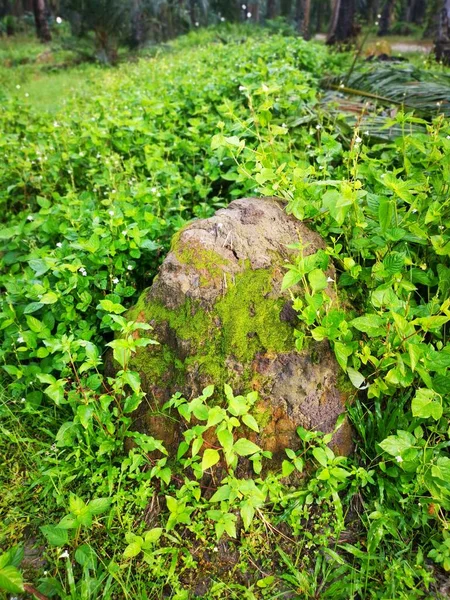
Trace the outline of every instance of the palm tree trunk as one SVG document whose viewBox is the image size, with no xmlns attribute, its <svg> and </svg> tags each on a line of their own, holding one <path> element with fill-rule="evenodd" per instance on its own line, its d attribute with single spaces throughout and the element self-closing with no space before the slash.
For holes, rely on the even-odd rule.
<svg viewBox="0 0 450 600">
<path fill-rule="evenodd" d="M 336 44 L 341 45 L 348 45 L 354 41 L 357 33 L 354 20 L 356 9 L 356 0 L 334 0 L 333 10 L 331 22 L 326 42 L 328 45 L 332 45 Z"/>
<path fill-rule="evenodd" d="M 274 19 L 276 16 L 276 0 L 267 0 L 266 13 L 266 18 L 269 19 Z"/>
<path fill-rule="evenodd" d="M 435 43 L 435 49 L 436 59 L 447 65 L 450 65 L 450 0 L 443 0 L 441 10 L 438 19 L 437 37 Z"/>
<path fill-rule="evenodd" d="M 390 29 L 393 11 L 395 3 L 395 0 L 386 0 L 381 13 L 381 17 L 379 23 L 379 29 L 377 35 L 379 36 L 383 36 L 388 34 Z"/>
<path fill-rule="evenodd" d="M 311 38 L 310 29 L 311 2 L 311 0 L 303 0 L 303 11 L 302 32 L 301 30 L 302 35 L 305 40 L 309 40 Z"/>
<path fill-rule="evenodd" d="M 141 47 L 145 40 L 145 35 L 142 10 L 142 5 L 141 0 L 133 0 L 132 4 L 131 23 L 131 47 L 136 49 Z"/>
<path fill-rule="evenodd" d="M 292 5 L 292 0 L 280 0 L 280 9 L 281 15 L 285 17 L 287 19 L 289 19 L 291 15 Z"/>
<path fill-rule="evenodd" d="M 33 9 L 37 36 L 41 42 L 47 42 L 51 41 L 51 35 L 46 16 L 45 0 L 33 0 Z"/>
</svg>

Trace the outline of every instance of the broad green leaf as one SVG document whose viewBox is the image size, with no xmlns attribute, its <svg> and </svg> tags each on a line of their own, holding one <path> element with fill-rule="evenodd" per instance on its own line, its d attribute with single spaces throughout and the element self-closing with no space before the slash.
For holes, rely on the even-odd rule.
<svg viewBox="0 0 450 600">
<path fill-rule="evenodd" d="M 249 500 L 241 504 L 240 513 L 242 518 L 245 531 L 248 530 L 252 522 L 255 512 L 255 510 Z"/>
<path fill-rule="evenodd" d="M 384 451 L 392 456 L 396 456 L 401 455 L 402 452 L 414 446 L 416 440 L 413 435 L 408 432 L 399 430 L 396 435 L 389 436 L 382 441 L 379 445 Z"/>
<path fill-rule="evenodd" d="M 49 291 L 41 297 L 40 296 L 39 302 L 47 305 L 56 303 L 58 301 L 58 297 L 56 293 L 52 291 Z"/>
<path fill-rule="evenodd" d="M 359 331 L 366 333 L 372 337 L 377 336 L 382 336 L 385 332 L 385 319 L 377 315 L 373 314 L 369 314 L 356 318 L 350 321 L 349 324 L 354 327 Z"/>
<path fill-rule="evenodd" d="M 320 269 L 315 269 L 308 273 L 308 278 L 313 294 L 323 290 L 327 287 L 328 283 L 327 282 L 327 278 L 324 272 Z"/>
<path fill-rule="evenodd" d="M 319 463 L 321 465 L 325 468 L 328 464 L 328 457 L 326 451 L 322 448 L 318 447 L 315 447 L 312 452 L 313 455 Z"/>
<path fill-rule="evenodd" d="M 443 413 L 442 401 L 440 395 L 433 390 L 424 388 L 421 388 L 416 391 L 416 394 L 412 401 L 412 410 L 413 416 L 421 418 L 429 418 L 431 417 L 436 420 L 440 419 Z"/>
<path fill-rule="evenodd" d="M 21 573 L 15 566 L 11 565 L 7 565 L 7 566 L 0 568 L 0 590 L 13 594 L 18 593 L 24 592 L 23 582 L 23 578 Z"/>
<path fill-rule="evenodd" d="M 153 544 L 157 542 L 160 538 L 164 530 L 160 527 L 156 527 L 146 532 L 144 535 L 145 544 Z"/>
<path fill-rule="evenodd" d="M 60 528 L 56 526 L 49 525 L 45 525 L 40 527 L 40 529 L 49 544 L 55 546 L 60 547 L 65 546 L 68 542 L 68 533 L 67 529 Z"/>
<path fill-rule="evenodd" d="M 203 454 L 201 466 L 203 472 L 210 468 L 216 464 L 220 461 L 220 455 L 218 451 L 214 449 L 206 449 Z"/>
<path fill-rule="evenodd" d="M 255 453 L 261 450 L 258 446 L 249 440 L 243 438 L 239 438 L 232 448 L 239 456 L 247 456 Z"/>
<path fill-rule="evenodd" d="M 253 416 L 249 414 L 246 414 L 242 416 L 242 420 L 244 424 L 248 426 L 251 429 L 256 432 L 259 432 L 259 426 L 256 420 Z"/>
<path fill-rule="evenodd" d="M 126 558 L 132 558 L 138 555 L 139 555 L 142 550 L 142 548 L 140 544 L 136 542 L 131 542 L 125 549 L 123 553 L 123 557 Z"/>
</svg>

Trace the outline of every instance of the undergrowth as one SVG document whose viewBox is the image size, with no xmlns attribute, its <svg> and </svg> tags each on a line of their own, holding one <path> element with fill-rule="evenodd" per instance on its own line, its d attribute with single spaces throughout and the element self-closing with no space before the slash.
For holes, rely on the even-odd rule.
<svg viewBox="0 0 450 600">
<path fill-rule="evenodd" d="M 25 590 L 56 598 L 428 598 L 445 597 L 442 574 L 450 568 L 448 418 L 450 348 L 447 339 L 449 277 L 450 127 L 440 114 L 428 121 L 398 110 L 385 123 L 401 128 L 402 136 L 382 145 L 356 125 L 347 136 L 344 116 L 318 108 L 319 82 L 326 71 L 341 72 L 347 57 L 331 58 L 324 48 L 287 37 L 228 37 L 225 43 L 209 32 L 175 42 L 172 52 L 100 75 L 99 91 L 88 98 L 79 98 L 58 115 L 39 114 L 17 97 L 0 106 L 0 200 L 5 227 L 1 230 L 1 357 L 4 389 L 0 402 L 0 437 L 5 456 L 1 469 L 0 587 L 15 595 Z M 322 254 L 304 259 L 300 246 L 297 261 L 286 269 L 285 288 L 302 281 L 306 295 L 292 300 L 302 325 L 296 341 L 299 351 L 308 338 L 329 340 L 340 366 L 353 385 L 355 400 L 349 411 L 355 430 L 356 451 L 352 458 L 336 457 L 327 445 L 331 437 L 299 429 L 299 450 L 288 449 L 280 474 L 264 471 L 265 454 L 251 441 L 234 434 L 243 426 L 256 430 L 259 426 L 252 412 L 256 395 L 236 396 L 228 385 L 222 405 L 209 400 L 223 390 L 205 389 L 200 397 L 189 401 L 176 394 L 170 403 L 187 426 L 176 460 L 169 460 L 162 442 L 132 430 L 132 413 L 143 400 L 139 375 L 128 367 L 137 346 L 153 342 L 148 326 L 123 317 L 141 289 L 150 284 L 174 234 L 188 219 L 207 216 L 236 197 L 273 194 L 286 200 L 288 211 L 320 232 L 327 241 L 326 254 L 337 267 L 336 291 L 355 307 L 352 317 L 334 307 L 327 294 Z M 105 352 L 110 347 L 121 369 L 113 379 L 104 375 Z M 238 460 L 251 460 L 254 478 L 238 477 Z M 204 435 L 211 429 L 219 443 L 204 451 Z M 424 132 L 407 135 L 419 123 Z M 221 464 L 223 479 L 213 476 Z"/>
</svg>

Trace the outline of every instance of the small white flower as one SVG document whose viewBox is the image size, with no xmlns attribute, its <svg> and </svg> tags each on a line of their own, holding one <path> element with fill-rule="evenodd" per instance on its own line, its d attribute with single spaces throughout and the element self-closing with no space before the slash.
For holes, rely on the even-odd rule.
<svg viewBox="0 0 450 600">
<path fill-rule="evenodd" d="M 60 560 L 62 558 L 68 558 L 69 556 L 69 554 L 67 550 L 66 550 L 59 556 Z"/>
<path fill-rule="evenodd" d="M 21 336 L 20 335 L 17 339 L 17 340 L 19 343 L 23 343 L 24 342 L 24 338 Z"/>
<path fill-rule="evenodd" d="M 157 192 L 157 188 L 156 187 L 152 187 L 151 189 L 152 193 L 156 193 Z"/>
<path fill-rule="evenodd" d="M 247 6 L 244 4 L 242 4 L 241 8 L 243 9 L 241 10 L 246 10 Z"/>
<path fill-rule="evenodd" d="M 417 213 L 417 209 L 414 208 L 414 210 L 413 208 L 411 212 L 413 213 Z"/>
<path fill-rule="evenodd" d="M 56 22 L 57 24 L 61 24 L 63 21 L 63 19 L 59 16 L 56 17 Z"/>
<path fill-rule="evenodd" d="M 403 462 L 403 458 L 399 455 L 395 457 L 396 461 L 399 463 Z"/>
<path fill-rule="evenodd" d="M 247 12 L 247 15 L 246 15 L 249 20 L 252 16 L 252 13 L 251 12 Z"/>
<path fill-rule="evenodd" d="M 363 141 L 362 140 L 358 135 L 355 139 L 355 143 L 358 144 L 359 144 Z"/>
<path fill-rule="evenodd" d="M 198 27 L 199 27 L 199 22 L 197 22 L 199 21 L 195 22 L 195 26 Z"/>
<path fill-rule="evenodd" d="M 338 86 L 342 89 L 346 88 L 345 87 L 344 83 L 342 83 Z"/>
<path fill-rule="evenodd" d="M 101 158 L 101 154 L 99 153 L 97 153 L 96 157 L 99 158 Z"/>
<path fill-rule="evenodd" d="M 377 17 L 378 19 L 381 18 L 381 14 L 377 14 Z"/>
<path fill-rule="evenodd" d="M 29 97 L 29 93 L 25 93 L 25 97 L 29 98 L 27 97 Z"/>
<path fill-rule="evenodd" d="M 440 225 L 439 228 L 441 230 L 445 229 L 444 228 L 444 226 Z"/>
<path fill-rule="evenodd" d="M 333 278 L 329 277 L 327 277 L 327 282 L 330 283 L 334 282 L 335 280 Z"/>
<path fill-rule="evenodd" d="M 245 86 L 241 85 L 239 87 L 239 91 L 244 91 L 246 90 Z"/>
<path fill-rule="evenodd" d="M 113 194 L 117 193 L 117 191 L 118 190 L 114 189 L 110 192 Z"/>
<path fill-rule="evenodd" d="M 109 210 L 108 213 L 111 217 L 112 216 L 114 215 L 114 211 L 113 210 Z"/>
<path fill-rule="evenodd" d="M 284 122 L 282 125 L 283 128 L 287 128 L 287 126 Z"/>
<path fill-rule="evenodd" d="M 221 22 L 225 22 L 226 19 L 224 19 L 226 18 L 222 16 L 220 19 Z"/>
<path fill-rule="evenodd" d="M 79 155 L 80 157 L 84 157 L 84 152 L 80 152 Z"/>
<path fill-rule="evenodd" d="M 370 134 L 370 133 L 367 129 L 364 133 L 364 135 L 369 136 Z"/>
<path fill-rule="evenodd" d="M 48 575 L 48 571 L 44 570 L 43 573 L 44 576 L 47 576 Z"/>
<path fill-rule="evenodd" d="M 63 247 L 62 246 L 62 244 L 63 243 L 60 242 L 56 243 L 56 246 L 59 248 Z"/>
<path fill-rule="evenodd" d="M 377 21 L 375 21 L 375 26 L 378 26 L 379 24 L 379 22 Z"/>
<path fill-rule="evenodd" d="M 26 399 L 25 398 L 21 398 L 21 403 L 25 403 L 26 401 Z"/>
<path fill-rule="evenodd" d="M 21 87 L 18 83 L 16 86 L 16 89 L 20 89 Z"/>
<path fill-rule="evenodd" d="M 133 268 L 133 266 L 132 265 L 128 265 L 127 268 L 130 272 Z"/>
<path fill-rule="evenodd" d="M 447 134 L 446 139 L 450 139 L 450 135 L 448 135 Z"/>
<path fill-rule="evenodd" d="M 30 222 L 34 220 L 34 217 L 32 215 L 28 215 L 27 217 L 27 221 L 31 221 Z"/>
<path fill-rule="evenodd" d="M 124 236 L 125 236 L 129 233 L 125 230 L 124 230 L 120 233 Z"/>
<path fill-rule="evenodd" d="M 119 279 L 116 277 L 115 276 L 112 280 L 112 281 L 114 284 L 118 284 L 119 283 Z"/>
<path fill-rule="evenodd" d="M 321 125 L 317 124 L 319 125 L 316 125 L 316 130 L 320 130 L 321 129 Z"/>
</svg>

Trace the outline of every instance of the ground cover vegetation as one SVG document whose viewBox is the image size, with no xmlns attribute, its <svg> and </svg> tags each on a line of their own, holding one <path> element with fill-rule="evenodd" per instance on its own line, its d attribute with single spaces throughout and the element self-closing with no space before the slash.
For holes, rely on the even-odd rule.
<svg viewBox="0 0 450 600">
<path fill-rule="evenodd" d="M 1 288 L 1 361 L 0 438 L 4 460 L 0 470 L 0 587 L 8 598 L 28 592 L 39 598 L 372 598 L 445 598 L 446 574 L 450 569 L 448 518 L 450 483 L 449 431 L 450 353 L 447 330 L 450 317 L 449 227 L 450 135 L 447 98 L 407 108 L 384 87 L 382 99 L 355 97 L 360 109 L 355 118 L 341 93 L 325 104 L 321 83 L 337 80 L 338 89 L 362 70 L 349 55 L 329 55 L 325 47 L 287 36 L 204 30 L 180 39 L 154 58 L 99 75 L 101 83 L 90 95 L 73 98 L 61 112 L 43 113 L 21 96 L 9 95 L 0 107 Z M 292 301 L 299 320 L 296 343 L 299 350 L 311 339 L 329 339 L 354 400 L 348 411 L 355 430 L 355 454 L 348 458 L 336 456 L 327 445 L 331 437 L 299 428 L 299 449 L 288 449 L 280 473 L 264 471 L 265 456 L 255 444 L 234 434 L 243 426 L 256 430 L 260 426 L 252 413 L 256 394 L 236 395 L 231 388 L 208 387 L 194 400 L 176 395 L 167 406 L 175 408 L 187 428 L 176 459 L 170 460 L 160 441 L 133 431 L 131 413 L 144 400 L 138 373 L 128 367 L 138 345 L 155 343 L 147 325 L 126 320 L 125 311 L 151 282 L 173 236 L 189 219 L 208 216 L 232 199 L 251 195 L 275 195 L 287 201 L 286 210 L 320 232 L 327 242 L 326 250 L 305 259 L 299 244 L 297 261 L 286 266 L 285 289 L 301 281 L 305 295 Z M 326 295 L 328 261 L 337 267 L 336 287 L 348 306 L 345 310 Z M 445 87 L 446 76 L 440 67 L 415 65 L 423 80 L 434 77 Z M 255 477 L 243 480 L 236 474 L 237 461 L 251 459 Z M 104 365 L 109 350 L 121 368 L 113 379 L 105 376 Z M 225 480 L 207 476 L 220 461 L 228 468 Z M 213 428 L 219 445 L 205 448 L 204 433 Z"/>
</svg>

